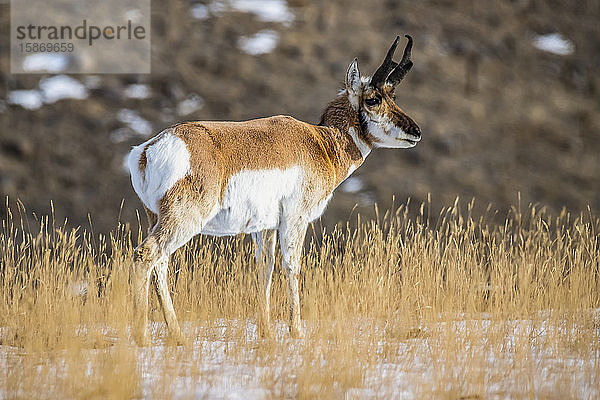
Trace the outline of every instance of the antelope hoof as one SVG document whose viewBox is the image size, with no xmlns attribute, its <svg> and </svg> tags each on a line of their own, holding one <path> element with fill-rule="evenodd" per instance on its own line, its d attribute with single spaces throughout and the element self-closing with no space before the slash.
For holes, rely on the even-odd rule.
<svg viewBox="0 0 600 400">
<path fill-rule="evenodd" d="M 293 339 L 301 339 L 305 338 L 305 331 L 303 327 L 299 326 L 290 326 L 290 333 Z"/>
<path fill-rule="evenodd" d="M 134 337 L 135 342 L 137 346 L 142 347 L 146 347 L 151 345 L 150 336 L 149 338 L 148 332 L 144 330 L 143 332 L 135 334 Z"/>
<path fill-rule="evenodd" d="M 169 333 L 168 340 L 170 344 L 177 346 L 184 346 L 187 342 L 185 337 L 180 331 L 176 331 L 178 332 Z"/>
<path fill-rule="evenodd" d="M 258 334 L 259 338 L 264 339 L 273 339 L 274 337 L 273 331 L 270 324 L 268 323 L 264 323 L 264 322 L 258 324 Z"/>
</svg>

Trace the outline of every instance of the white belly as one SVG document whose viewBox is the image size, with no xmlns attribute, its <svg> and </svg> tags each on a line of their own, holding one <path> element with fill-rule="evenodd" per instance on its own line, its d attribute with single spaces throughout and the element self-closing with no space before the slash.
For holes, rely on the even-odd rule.
<svg viewBox="0 0 600 400">
<path fill-rule="evenodd" d="M 302 183 L 302 171 L 300 167 L 296 166 L 283 170 L 279 169 L 265 170 L 246 170 L 232 176 L 229 180 L 223 198 L 214 215 L 203 228 L 201 233 L 216 236 L 235 235 L 241 233 L 250 233 L 268 229 L 274 229 L 278 228 L 283 207 L 292 207 L 300 203 Z"/>
</svg>

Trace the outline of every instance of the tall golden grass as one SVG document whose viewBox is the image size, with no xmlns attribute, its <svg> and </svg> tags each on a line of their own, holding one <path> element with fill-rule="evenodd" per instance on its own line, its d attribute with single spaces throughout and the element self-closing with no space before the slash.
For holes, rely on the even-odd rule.
<svg viewBox="0 0 600 400">
<path fill-rule="evenodd" d="M 273 339 L 257 337 L 255 321 L 258 309 L 258 274 L 249 241 L 241 237 L 219 240 L 198 238 L 171 256 L 170 284 L 178 317 L 189 340 L 185 346 L 170 346 L 155 295 L 151 298 L 152 347 L 137 348 L 130 337 L 132 310 L 128 279 L 133 248 L 141 241 L 142 228 L 121 224 L 107 236 L 57 225 L 51 218 L 30 218 L 9 212 L 2 220 L 0 243 L 0 398 L 403 398 L 591 398 L 600 396 L 600 311 L 599 248 L 600 219 L 589 212 L 574 217 L 565 211 L 555 216 L 538 207 L 514 208 L 499 225 L 497 213 L 474 218 L 471 205 L 455 202 L 435 218 L 411 217 L 406 205 L 364 223 L 359 217 L 330 231 L 316 231 L 306 245 L 301 277 L 302 317 L 307 328 L 307 339 L 293 340 L 287 332 L 287 288 L 277 263 L 272 292 Z"/>
</svg>

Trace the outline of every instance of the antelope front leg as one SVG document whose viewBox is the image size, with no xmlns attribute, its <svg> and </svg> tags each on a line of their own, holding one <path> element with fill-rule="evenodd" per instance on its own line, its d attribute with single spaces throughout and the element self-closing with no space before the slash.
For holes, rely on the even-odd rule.
<svg viewBox="0 0 600 400">
<path fill-rule="evenodd" d="M 302 221 L 296 221 L 283 223 L 280 229 L 280 242 L 283 259 L 283 269 L 286 273 L 289 287 L 290 315 L 290 331 L 293 338 L 304 338 L 304 330 L 301 324 L 300 313 L 300 307 L 298 281 L 301 264 L 301 258 L 304 239 L 307 227 L 307 224 Z"/>
<path fill-rule="evenodd" d="M 270 326 L 270 293 L 272 277 L 272 273 L 274 268 L 275 258 L 276 234 L 276 230 L 269 230 L 251 234 L 255 248 L 255 258 L 258 266 L 261 268 L 262 292 L 260 296 L 261 308 L 260 314 L 258 318 L 258 324 L 261 336 L 272 337 Z"/>
</svg>

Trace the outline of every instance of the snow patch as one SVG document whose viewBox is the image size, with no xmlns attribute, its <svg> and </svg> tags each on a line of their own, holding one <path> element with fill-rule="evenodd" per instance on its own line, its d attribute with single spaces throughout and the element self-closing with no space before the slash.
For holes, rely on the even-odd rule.
<svg viewBox="0 0 600 400">
<path fill-rule="evenodd" d="M 276 321 L 273 325 L 273 358 L 264 357 L 264 345 L 258 336 L 256 324 L 248 319 L 217 319 L 181 324 L 186 336 L 193 339 L 189 346 L 171 346 L 166 343 L 167 327 L 163 322 L 150 322 L 149 329 L 154 344 L 145 348 L 126 345 L 129 328 L 122 334 L 119 329 L 102 324 L 79 325 L 76 329 L 77 335 L 98 335 L 114 346 L 81 350 L 80 354 L 87 362 L 88 374 L 97 373 L 124 350 L 133 353 L 141 399 L 156 396 L 155 387 L 166 384 L 172 398 L 260 399 L 296 397 L 301 384 L 317 399 L 321 388 L 335 390 L 339 398 L 352 399 L 386 398 L 393 399 L 427 398 L 422 389 L 432 388 L 432 393 L 445 393 L 456 387 L 468 398 L 523 398 L 534 393 L 535 397 L 545 398 L 550 393 L 569 393 L 576 398 L 599 398 L 600 390 L 596 382 L 598 353 L 597 346 L 578 349 L 569 347 L 570 341 L 584 334 L 596 339 L 600 331 L 597 325 L 580 324 L 547 315 L 531 319 L 500 319 L 492 314 L 476 313 L 458 313 L 454 316 L 440 313 L 439 318 L 417 324 L 416 336 L 403 338 L 389 335 L 397 322 L 357 317 L 354 323 L 356 344 L 363 346 L 373 340 L 374 363 L 358 364 L 362 378 L 350 387 L 340 386 L 337 380 L 329 388 L 318 382 L 311 383 L 297 382 L 298 371 L 307 365 L 322 368 L 332 361 L 325 356 L 315 357 L 305 350 L 310 340 L 290 340 L 286 322 Z M 39 371 L 49 371 L 46 379 L 56 381 L 67 368 L 81 366 L 66 352 L 59 352 L 53 357 L 40 357 Z M 29 364 L 31 356 L 22 348 L 0 343 L 0 374 Z M 14 392 L 0 388 L 0 398 L 35 397 L 16 386 Z M 305 324 L 309 335 L 330 321 L 314 320 Z M 8 327 L 0 327 L 0 338 L 8 333 Z M 589 310 L 597 321 L 599 310 Z M 462 380 L 466 370 L 470 379 Z M 469 396 L 472 390 L 478 396 Z M 165 377 L 171 370 L 173 375 Z"/>
<path fill-rule="evenodd" d="M 564 37 L 559 33 L 550 33 L 552 34 L 541 35 L 537 36 L 534 41 L 534 46 L 539 49 L 543 51 L 549 52 L 553 54 L 560 55 L 571 55 L 574 51 L 574 43 L 570 40 Z"/>
<path fill-rule="evenodd" d="M 377 201 L 377 199 L 375 193 L 368 191 L 369 192 L 359 193 L 358 196 L 358 204 L 363 207 L 366 207 L 374 205 Z"/>
<path fill-rule="evenodd" d="M 185 99 L 178 103 L 177 108 L 177 114 L 180 116 L 185 116 L 190 114 L 200 109 L 204 106 L 204 99 L 196 93 L 192 93 Z"/>
<path fill-rule="evenodd" d="M 275 49 L 279 40 L 279 35 L 274 30 L 262 30 L 252 36 L 248 37 L 241 37 L 238 42 L 238 47 L 245 52 L 252 55 L 257 55 L 269 53 Z"/>
<path fill-rule="evenodd" d="M 129 140 L 132 136 L 133 138 L 133 133 L 131 129 L 123 127 L 121 128 L 116 129 L 110 133 L 109 138 L 113 143 L 120 143 Z"/>
<path fill-rule="evenodd" d="M 354 193 L 358 192 L 364 188 L 364 186 L 363 182 L 361 178 L 357 176 L 352 176 L 343 181 L 341 189 L 346 192 L 353 193 Z"/>
<path fill-rule="evenodd" d="M 34 110 L 39 108 L 44 104 L 51 104 L 63 99 L 84 99 L 88 97 L 88 91 L 87 87 L 77 80 L 65 75 L 58 75 L 53 77 L 42 79 L 39 84 L 39 90 L 16 90 L 9 93 L 7 99 L 9 104 L 19 105 L 24 108 L 30 110 Z"/>
<path fill-rule="evenodd" d="M 227 11 L 227 7 L 226 6 L 223 2 L 219 1 L 213 1 L 208 5 L 208 9 L 211 15 L 219 16 L 220 15 Z"/>
<path fill-rule="evenodd" d="M 24 108 L 30 110 L 34 110 L 40 108 L 43 104 L 41 91 L 36 90 L 16 90 L 8 93 L 7 100 L 9 104 L 19 105 Z"/>
<path fill-rule="evenodd" d="M 148 99 L 151 95 L 151 91 L 148 85 L 142 84 L 132 84 L 127 86 L 124 90 L 124 94 L 127 98 L 136 99 Z"/>
<path fill-rule="evenodd" d="M 290 10 L 285 0 L 231 0 L 227 2 L 215 1 L 206 4 L 200 3 L 193 4 L 190 8 L 189 12 L 194 19 L 201 20 L 206 20 L 213 16 L 218 16 L 228 11 L 236 11 L 244 13 L 252 14 L 258 18 L 261 22 L 271 22 L 280 23 L 288 26 L 293 22 L 295 18 L 294 14 Z"/>
<path fill-rule="evenodd" d="M 59 75 L 42 80 L 39 85 L 42 93 L 44 103 L 50 104 L 63 99 L 84 99 L 88 97 L 88 90 L 82 83 L 66 75 Z"/>
<path fill-rule="evenodd" d="M 142 136 L 149 136 L 152 132 L 152 124 L 147 120 L 140 116 L 136 111 L 128 109 L 121 109 L 117 115 L 117 119 L 121 122 L 127 124 L 128 127 L 138 134 Z"/>
<path fill-rule="evenodd" d="M 294 14 L 289 9 L 285 0 L 231 0 L 231 5 L 235 10 L 256 15 L 258 19 L 264 22 L 276 22 L 288 25 L 292 23 L 294 19 Z"/>
<path fill-rule="evenodd" d="M 23 70 L 26 72 L 42 72 L 57 73 L 65 70 L 69 63 L 68 55 L 56 53 L 37 53 L 26 56 L 23 61 Z"/>
<path fill-rule="evenodd" d="M 190 10 L 190 14 L 191 14 L 193 18 L 200 20 L 204 20 L 208 19 L 210 15 L 208 6 L 199 3 L 193 5 Z"/>
</svg>

